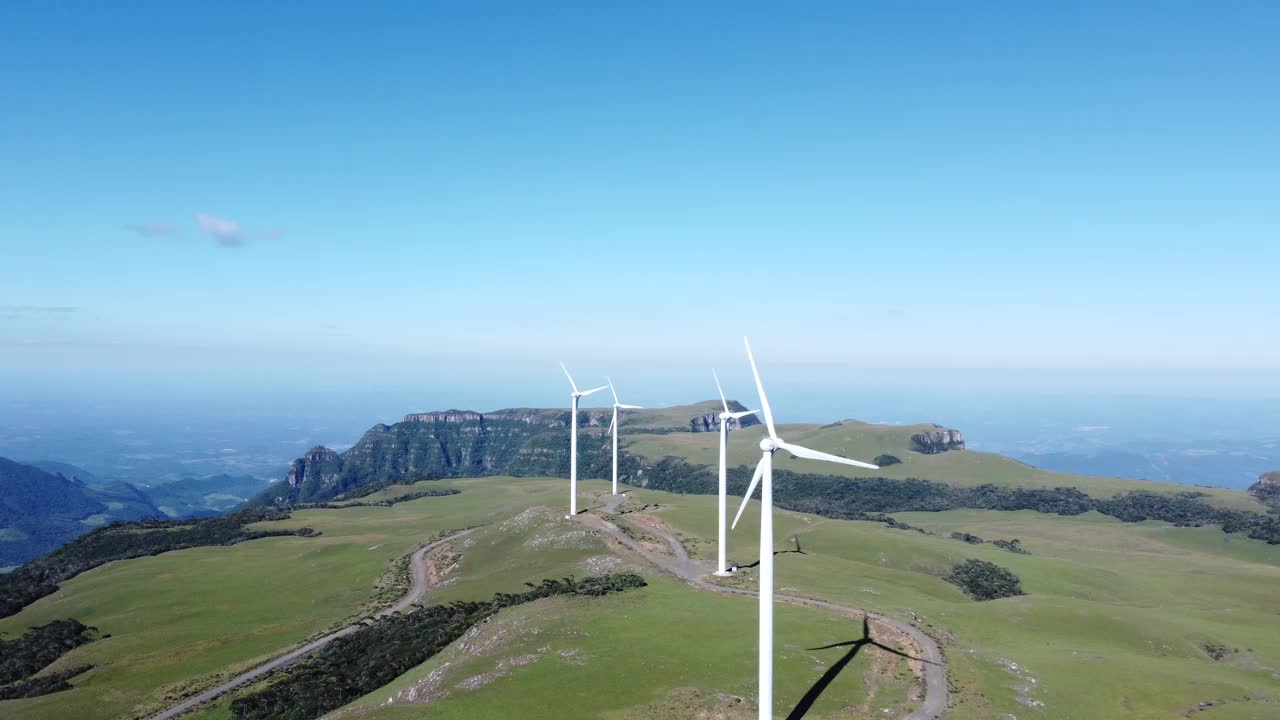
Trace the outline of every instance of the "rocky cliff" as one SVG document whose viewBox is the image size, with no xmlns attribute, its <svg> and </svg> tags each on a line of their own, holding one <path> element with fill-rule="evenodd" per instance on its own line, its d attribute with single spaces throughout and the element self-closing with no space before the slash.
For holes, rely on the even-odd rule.
<svg viewBox="0 0 1280 720">
<path fill-rule="evenodd" d="M 1258 481 L 1249 488 L 1248 492 L 1259 499 L 1272 504 L 1280 503 L 1280 471 L 1270 471 L 1260 475 Z"/>
<path fill-rule="evenodd" d="M 690 431 L 695 432 L 720 432 L 720 414 L 714 412 L 698 415 L 690 419 Z M 749 415 L 739 419 L 729 419 L 727 429 L 731 432 L 742 428 L 760 424 L 760 420 L 754 415 Z M 728 401 L 731 412 L 742 412 L 748 409 L 735 401 Z"/>
<path fill-rule="evenodd" d="M 911 436 L 912 450 L 925 454 L 935 454 L 955 450 L 962 450 L 966 447 L 962 434 L 958 431 L 934 425 L 938 429 L 915 434 Z"/>
<path fill-rule="evenodd" d="M 326 447 L 315 447 L 293 462 L 284 481 L 273 486 L 251 501 L 260 504 L 288 504 L 323 501 L 338 498 L 355 487 L 374 482 L 427 476 L 444 477 L 495 475 L 566 475 L 569 470 L 567 429 L 570 415 L 569 411 L 525 408 L 482 413 L 462 410 L 410 414 L 394 425 L 377 424 L 348 450 L 340 454 Z M 606 431 L 612 416 L 612 409 L 593 409 L 579 411 L 579 462 L 585 474 L 598 476 L 608 460 Z"/>
</svg>

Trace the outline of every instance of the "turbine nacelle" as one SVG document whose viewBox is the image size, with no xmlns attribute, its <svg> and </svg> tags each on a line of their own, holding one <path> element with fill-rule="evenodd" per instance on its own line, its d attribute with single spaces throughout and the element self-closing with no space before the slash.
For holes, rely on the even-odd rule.
<svg viewBox="0 0 1280 720">
<path fill-rule="evenodd" d="M 576 400 L 603 390 L 609 387 L 608 385 L 584 391 L 579 391 L 572 377 L 562 361 L 560 365 L 571 385 L 572 390 L 571 397 Z"/>
</svg>

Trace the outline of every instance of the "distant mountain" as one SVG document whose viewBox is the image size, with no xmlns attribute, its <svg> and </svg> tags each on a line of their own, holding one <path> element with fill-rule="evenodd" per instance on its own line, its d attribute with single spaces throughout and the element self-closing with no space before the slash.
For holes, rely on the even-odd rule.
<svg viewBox="0 0 1280 720">
<path fill-rule="evenodd" d="M 102 482 L 92 473 L 78 466 L 67 463 L 45 460 L 27 463 L 51 474 L 60 474 L 69 479 L 76 480 L 89 485 L 97 485 Z"/>
<path fill-rule="evenodd" d="M 91 529 L 119 520 L 128 520 L 161 514 L 148 498 L 130 484 L 119 482 L 96 488 L 58 473 L 0 458 L 0 567 L 17 565 L 46 553 Z"/>
<path fill-rule="evenodd" d="M 336 499 L 365 484 L 415 478 L 495 475 L 567 477 L 569 470 L 568 410 L 522 408 L 484 413 L 456 410 L 406 415 L 400 423 L 375 425 L 344 453 L 318 446 L 293 462 L 284 480 L 253 498 L 253 504 L 293 504 Z M 852 491 L 839 479 L 885 479 L 896 491 L 918 481 L 930 481 L 950 487 L 1043 490 L 1073 489 L 1087 497 L 1106 501 L 1127 492 L 1154 493 L 1184 501 L 1191 492 L 1209 505 L 1258 512 L 1267 506 L 1243 492 L 1148 481 L 1074 475 L 1041 469 L 1007 457 L 968 449 L 961 432 L 933 424 L 887 425 L 847 420 L 826 424 L 787 424 L 784 437 L 810 448 L 864 460 L 890 454 L 899 461 L 876 470 L 814 463 L 779 452 L 774 459 L 775 470 L 820 484 L 835 482 L 834 491 Z M 714 472 L 717 459 L 718 400 L 689 405 L 630 411 L 622 416 L 619 480 L 633 486 L 670 490 L 695 486 Z M 609 408 L 583 409 L 578 416 L 580 478 L 606 478 L 610 473 Z M 763 431 L 753 416 L 729 436 L 730 476 L 744 472 L 749 479 Z"/>
<path fill-rule="evenodd" d="M 256 504 L 287 504 L 328 500 L 368 483 L 422 476 L 537 475 L 566 475 L 569 470 L 567 432 L 570 414 L 567 410 L 519 408 L 485 413 L 457 410 L 410 414 L 394 425 L 377 424 L 343 454 L 318 446 L 293 463 L 285 479 L 254 498 Z M 721 404 L 717 401 L 652 410 L 629 411 L 622 416 L 622 432 L 654 435 L 718 432 Z M 607 457 L 607 430 L 612 418 L 612 409 L 586 409 L 579 411 L 580 467 L 598 474 Z M 756 418 L 749 416 L 730 425 L 731 430 L 759 424 Z M 740 403 L 730 401 L 733 411 L 746 410 Z"/>
<path fill-rule="evenodd" d="M 131 484 L 121 481 L 115 481 L 103 485 L 91 486 L 87 488 L 91 496 L 103 503 L 107 508 L 105 521 L 99 524 L 105 524 L 119 520 L 131 520 L 143 517 L 160 517 L 164 515 L 146 493 Z"/>
<path fill-rule="evenodd" d="M 145 492 L 155 506 L 168 517 L 176 519 L 210 516 L 228 511 L 242 504 L 262 491 L 268 484 L 262 480 L 251 476 L 234 476 L 221 474 L 199 478 L 189 478 L 146 489 Z"/>
</svg>

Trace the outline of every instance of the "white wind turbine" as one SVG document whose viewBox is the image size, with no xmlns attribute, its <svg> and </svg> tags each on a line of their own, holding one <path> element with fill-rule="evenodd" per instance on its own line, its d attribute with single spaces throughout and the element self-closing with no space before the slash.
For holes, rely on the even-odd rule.
<svg viewBox="0 0 1280 720">
<path fill-rule="evenodd" d="M 620 428 L 618 418 L 620 409 L 643 409 L 642 406 L 621 404 L 619 400 L 610 378 L 607 378 L 609 388 L 613 396 L 613 415 L 610 430 L 612 437 L 612 491 L 614 495 L 618 495 L 618 456 Z"/>
<path fill-rule="evenodd" d="M 772 720 L 773 671 L 773 587 L 774 583 L 772 465 L 773 454 L 779 450 L 785 450 L 794 456 L 807 459 L 821 460 L 871 469 L 880 469 L 875 465 L 857 461 L 786 443 L 777 435 L 771 411 L 748 341 L 743 337 L 759 396 L 768 434 L 760 443 L 762 456 L 734 522 L 735 527 L 757 485 L 761 484 L 761 513 L 759 547 L 759 658 L 758 662 L 759 706 L 759 720 Z"/>
<path fill-rule="evenodd" d="M 725 410 L 719 415 L 720 422 L 719 441 L 719 493 L 717 517 L 718 521 L 718 560 L 717 569 L 714 574 L 720 576 L 726 576 L 730 574 L 726 566 L 726 532 L 727 510 L 726 506 L 727 488 L 727 442 L 728 424 L 730 420 L 736 420 L 759 412 L 755 410 L 731 413 L 716 371 L 712 371 Z"/>
<path fill-rule="evenodd" d="M 570 499 L 570 512 L 565 519 L 571 518 L 577 514 L 576 505 L 577 459 L 577 423 L 579 400 L 583 397 L 596 393 L 609 386 L 603 386 L 585 391 L 579 391 L 563 362 L 560 362 L 561 366 L 570 382 L 572 388 L 570 425 L 571 429 L 571 468 Z"/>
</svg>

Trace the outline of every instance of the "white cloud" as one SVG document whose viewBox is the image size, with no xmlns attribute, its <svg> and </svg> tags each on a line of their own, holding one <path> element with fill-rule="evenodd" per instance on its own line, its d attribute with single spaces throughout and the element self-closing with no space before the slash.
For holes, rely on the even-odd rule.
<svg viewBox="0 0 1280 720">
<path fill-rule="evenodd" d="M 197 224 L 220 245 L 227 247 L 237 247 L 244 244 L 246 235 L 240 224 L 234 221 L 203 213 L 196 213 Z"/>
</svg>

